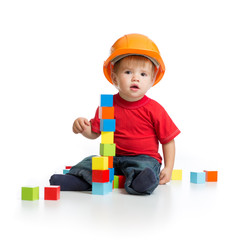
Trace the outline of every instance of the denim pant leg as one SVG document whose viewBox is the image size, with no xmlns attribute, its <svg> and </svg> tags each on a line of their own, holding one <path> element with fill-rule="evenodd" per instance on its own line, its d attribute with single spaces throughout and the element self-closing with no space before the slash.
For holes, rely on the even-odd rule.
<svg viewBox="0 0 229 240">
<path fill-rule="evenodd" d="M 159 180 L 160 170 L 161 164 L 155 159 L 149 156 L 145 155 L 138 155 L 140 156 L 126 157 L 117 157 L 117 161 L 120 168 L 126 177 L 125 188 L 128 193 L 133 194 L 140 195 L 151 194 L 159 184 Z M 154 185 L 142 193 L 136 192 L 131 186 L 133 180 L 141 171 L 145 169 L 146 168 L 150 168 L 155 174 L 157 180 Z"/>
<path fill-rule="evenodd" d="M 77 164 L 71 168 L 68 174 L 77 176 L 82 178 L 91 185 L 92 185 L 92 157 L 96 156 L 94 155 L 87 157 Z"/>
</svg>

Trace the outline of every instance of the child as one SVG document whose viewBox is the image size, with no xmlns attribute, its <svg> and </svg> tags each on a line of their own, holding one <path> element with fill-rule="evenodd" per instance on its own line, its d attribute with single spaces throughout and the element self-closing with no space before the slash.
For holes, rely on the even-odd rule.
<svg viewBox="0 0 229 240">
<path fill-rule="evenodd" d="M 116 157 L 114 157 L 114 166 L 116 175 L 125 175 L 126 179 L 125 186 L 126 191 L 131 194 L 151 194 L 159 184 L 164 184 L 170 181 L 174 163 L 175 155 L 175 144 L 174 139 L 180 132 L 167 113 L 162 106 L 145 95 L 149 89 L 160 81 L 164 74 L 165 68 L 157 46 L 146 36 L 138 34 L 129 34 L 117 40 L 111 49 L 111 54 L 104 64 L 104 73 L 106 77 L 118 90 L 118 94 L 114 95 L 114 102 L 116 125 L 116 130 L 114 134 L 114 141 L 116 145 Z M 91 160 L 92 156 L 86 158 L 71 169 L 67 175 L 53 175 L 50 180 L 50 185 L 60 185 L 62 190 L 90 190 L 92 182 Z M 85 118 L 80 117 L 75 120 L 73 126 L 73 132 L 77 134 L 80 133 L 85 137 L 91 139 L 97 139 L 100 135 L 98 108 L 95 117 L 89 121 Z M 160 172 L 162 158 L 158 152 L 159 141 L 162 145 L 164 160 L 164 169 Z"/>
</svg>

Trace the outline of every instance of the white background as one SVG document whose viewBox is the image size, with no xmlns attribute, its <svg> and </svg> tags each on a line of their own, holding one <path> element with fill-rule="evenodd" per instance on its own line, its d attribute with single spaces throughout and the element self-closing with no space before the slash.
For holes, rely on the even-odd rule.
<svg viewBox="0 0 229 240">
<path fill-rule="evenodd" d="M 0 126 L 1 192 L 2 210 L 1 217 L 9 217 L 11 224 L 4 229 L 9 229 L 18 224 L 12 220 L 15 212 L 20 211 L 20 189 L 22 185 L 35 184 L 41 186 L 48 184 L 49 176 L 56 172 L 61 172 L 65 165 L 73 165 L 85 157 L 99 152 L 99 140 L 91 141 L 72 133 L 72 122 L 79 116 L 92 118 L 99 103 L 100 94 L 115 94 L 116 90 L 105 78 L 102 71 L 103 63 L 108 56 L 110 47 L 119 37 L 129 33 L 139 33 L 149 36 L 159 48 L 166 67 L 166 72 L 161 82 L 150 90 L 147 95 L 160 103 L 167 111 L 182 132 L 176 139 L 176 159 L 175 168 L 182 168 L 187 176 L 190 171 L 207 169 L 219 170 L 219 185 L 228 189 L 227 183 L 229 118 L 228 111 L 228 82 L 229 78 L 228 67 L 229 43 L 228 26 L 229 18 L 227 1 L 197 0 L 187 1 L 175 0 L 149 1 L 145 0 L 107 1 L 102 0 L 92 1 L 53 1 L 47 0 L 31 1 L 0 1 Z"/>
</svg>

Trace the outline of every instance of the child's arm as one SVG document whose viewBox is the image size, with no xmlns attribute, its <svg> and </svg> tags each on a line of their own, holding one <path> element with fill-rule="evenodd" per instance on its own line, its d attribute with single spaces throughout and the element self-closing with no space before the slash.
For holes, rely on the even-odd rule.
<svg viewBox="0 0 229 240">
<path fill-rule="evenodd" d="M 161 171 L 160 176 L 160 180 L 159 184 L 165 184 L 170 181 L 174 164 L 175 158 L 175 142 L 176 141 L 172 140 L 170 142 L 166 144 L 162 144 L 163 153 L 164 159 L 164 165 L 165 165 L 163 170 Z"/>
<path fill-rule="evenodd" d="M 85 118 L 79 117 L 81 118 L 78 118 L 74 121 L 73 126 L 73 132 L 76 134 L 80 133 L 85 137 L 91 139 L 95 139 L 99 137 L 101 135 L 98 133 L 96 133 L 91 130 L 91 123 Z"/>
</svg>

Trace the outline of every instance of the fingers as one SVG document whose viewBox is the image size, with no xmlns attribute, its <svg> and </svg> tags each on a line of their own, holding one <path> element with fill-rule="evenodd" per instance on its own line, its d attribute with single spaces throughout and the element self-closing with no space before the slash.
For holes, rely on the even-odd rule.
<svg viewBox="0 0 229 240">
<path fill-rule="evenodd" d="M 86 127 L 90 126 L 90 123 L 87 119 L 83 118 L 79 118 L 75 120 L 73 124 L 73 132 L 77 134 L 78 133 L 82 133 L 86 128 Z"/>
<path fill-rule="evenodd" d="M 167 174 L 162 170 L 160 174 L 159 183 L 161 185 L 168 183 L 170 180 L 170 178 L 168 178 L 168 174 Z"/>
</svg>

